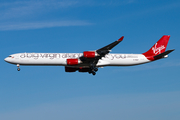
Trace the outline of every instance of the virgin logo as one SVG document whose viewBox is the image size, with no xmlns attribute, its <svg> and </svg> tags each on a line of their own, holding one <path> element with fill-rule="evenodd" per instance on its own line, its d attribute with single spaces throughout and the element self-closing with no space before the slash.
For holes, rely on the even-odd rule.
<svg viewBox="0 0 180 120">
<path fill-rule="evenodd" d="M 157 48 L 157 42 L 153 48 L 152 46 L 152 49 L 155 55 L 158 54 L 162 53 L 161 52 L 161 50 L 165 49 L 164 45 L 161 45 L 161 46 Z"/>
</svg>

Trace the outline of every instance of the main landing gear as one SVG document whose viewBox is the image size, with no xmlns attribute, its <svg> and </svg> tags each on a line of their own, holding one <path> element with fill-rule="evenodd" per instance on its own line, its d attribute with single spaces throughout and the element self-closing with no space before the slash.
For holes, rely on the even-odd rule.
<svg viewBox="0 0 180 120">
<path fill-rule="evenodd" d="M 97 68 L 93 65 L 91 65 L 90 68 L 89 74 L 93 73 L 92 74 L 92 75 L 96 75 L 97 70 L 98 72 L 98 68 Z"/>
<path fill-rule="evenodd" d="M 17 68 L 18 66 L 17 70 L 20 71 L 20 66 L 21 65 L 17 64 Z"/>
</svg>

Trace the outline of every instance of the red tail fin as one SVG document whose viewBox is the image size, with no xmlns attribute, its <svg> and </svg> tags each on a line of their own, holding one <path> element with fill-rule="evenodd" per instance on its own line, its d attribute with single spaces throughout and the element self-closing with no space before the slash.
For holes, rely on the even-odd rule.
<svg viewBox="0 0 180 120">
<path fill-rule="evenodd" d="M 165 36 L 161 36 L 163 37 L 156 43 L 152 46 L 153 47 L 146 52 L 142 54 L 146 57 L 146 58 L 150 60 L 154 60 L 153 57 L 154 56 L 155 56 L 164 52 L 165 52 L 167 46 L 170 36 L 168 35 L 163 35 Z"/>
</svg>

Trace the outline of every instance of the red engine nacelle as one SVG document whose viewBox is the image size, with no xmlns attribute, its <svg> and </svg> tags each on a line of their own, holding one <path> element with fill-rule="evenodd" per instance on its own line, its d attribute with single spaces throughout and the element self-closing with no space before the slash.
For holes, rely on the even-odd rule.
<svg viewBox="0 0 180 120">
<path fill-rule="evenodd" d="M 77 65 L 81 62 L 80 61 L 79 59 L 67 59 L 67 65 Z"/>
<path fill-rule="evenodd" d="M 87 58 L 96 58 L 94 57 L 98 54 L 94 51 L 85 51 L 84 53 L 83 51 L 83 56 Z"/>
<path fill-rule="evenodd" d="M 65 72 L 75 72 L 79 69 L 78 68 L 65 67 Z"/>
</svg>

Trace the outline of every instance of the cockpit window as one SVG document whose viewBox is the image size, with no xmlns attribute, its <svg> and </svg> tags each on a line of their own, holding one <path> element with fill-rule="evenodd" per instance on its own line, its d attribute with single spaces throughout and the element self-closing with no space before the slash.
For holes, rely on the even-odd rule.
<svg viewBox="0 0 180 120">
<path fill-rule="evenodd" d="M 11 57 L 13 56 L 9 56 L 7 57 Z"/>
</svg>

